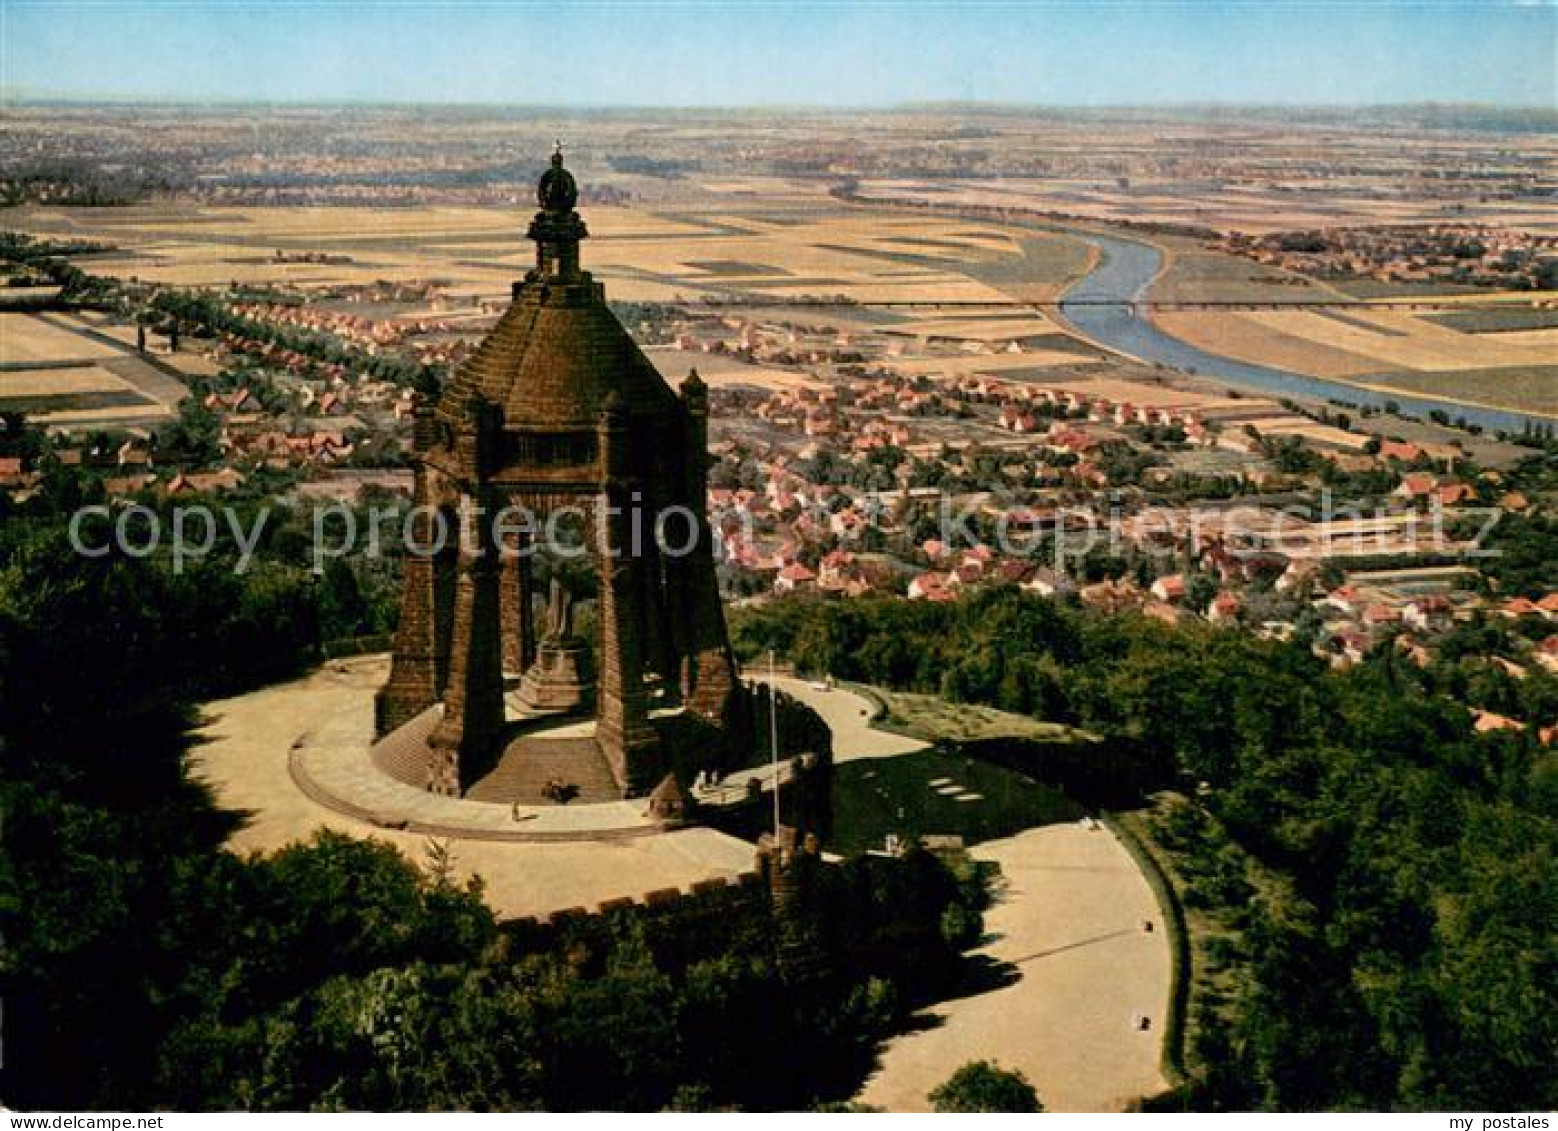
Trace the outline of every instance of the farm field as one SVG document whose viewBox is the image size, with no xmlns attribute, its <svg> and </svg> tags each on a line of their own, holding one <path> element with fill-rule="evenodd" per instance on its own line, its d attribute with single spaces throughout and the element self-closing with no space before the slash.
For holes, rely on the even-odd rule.
<svg viewBox="0 0 1558 1131">
<path fill-rule="evenodd" d="M 1252 363 L 1269 365 L 1324 378 L 1344 378 L 1379 370 L 1378 362 L 1324 343 L 1299 337 L 1253 319 L 1248 312 L 1184 310 L 1158 310 L 1152 315 L 1154 323 L 1170 334 L 1200 348 Z"/>
<path fill-rule="evenodd" d="M 1268 184 L 1256 185 L 1186 183 L 1178 179 L 1134 180 L 1125 186 L 1104 177 L 1077 178 L 999 178 L 972 184 L 908 178 L 866 179 L 859 184 L 859 195 L 870 200 L 918 202 L 950 207 L 1020 208 L 1089 220 L 1189 226 L 1260 233 L 1292 229 L 1417 223 L 1478 222 L 1558 234 L 1558 222 L 1550 210 L 1529 202 L 1489 200 L 1450 203 L 1408 196 L 1386 197 L 1336 177 L 1319 180 L 1273 178 Z"/>
<path fill-rule="evenodd" d="M 628 206 L 587 203 L 586 265 L 619 302 L 730 301 L 741 318 L 804 322 L 849 333 L 876 331 L 901 340 L 881 363 L 899 374 L 953 379 L 985 374 L 1042 383 L 1074 382 L 1106 355 L 1072 335 L 1042 308 L 938 311 L 935 303 L 1050 302 L 1097 262 L 1095 246 L 1064 230 L 838 202 L 816 181 L 729 176 L 703 182 L 697 203 L 673 198 Z M 96 241 L 113 248 L 81 260 L 93 272 L 192 287 L 286 285 L 329 301 L 329 290 L 390 282 L 436 287 L 438 302 L 372 312 L 373 317 L 435 316 L 450 322 L 489 317 L 532 263 L 524 233 L 528 204 L 502 206 L 341 207 L 200 206 L 0 209 L 0 226 L 48 237 Z M 1558 339 L 1546 310 L 1532 310 L 1529 296 L 1483 294 L 1479 299 L 1508 298 L 1509 311 L 1156 310 L 1152 316 L 1165 331 L 1210 352 L 1308 375 L 1539 411 L 1554 411 L 1544 382 Z M 1344 297 L 1330 285 L 1206 248 L 1185 236 L 1149 236 L 1166 254 L 1166 268 L 1148 293 L 1151 299 L 1299 302 Z M 46 362 L 107 360 L 134 343 L 129 326 L 84 327 L 114 340 L 72 333 L 57 323 L 7 312 L 0 337 L 0 364 L 30 368 Z M 675 375 L 695 365 L 709 382 L 795 389 L 812 380 L 798 371 L 700 353 L 656 353 Z M 950 188 L 950 196 L 1033 189 L 984 182 Z M 1154 398 L 1133 383 L 1119 399 L 1150 406 Z M 1401 202 L 1375 202 L 1376 219 L 1403 214 Z M 1172 194 L 1157 191 L 1140 200 L 1166 210 Z M 790 302 L 828 303 L 806 314 Z M 1278 218 L 1285 228 L 1302 219 L 1291 210 Z M 885 310 L 878 303 L 925 304 Z"/>
<path fill-rule="evenodd" d="M 1159 236 L 1150 240 L 1166 253 L 1164 270 L 1148 289 L 1147 299 L 1160 302 L 1241 301 L 1271 302 L 1332 301 L 1342 297 L 1337 291 L 1313 280 L 1273 267 L 1203 248 L 1191 241 Z"/>
<path fill-rule="evenodd" d="M 1430 394 L 1454 402 L 1495 405 L 1517 405 L 1528 411 L 1558 417 L 1558 363 L 1521 366 L 1428 372 L 1416 371 L 1400 371 L 1372 374 L 1357 382 L 1378 389 Z"/>
<path fill-rule="evenodd" d="M 1002 315 L 982 317 L 926 318 L 908 320 L 886 328 L 884 332 L 890 335 L 923 340 L 937 338 L 951 341 L 989 343 L 1056 333 L 1058 328 L 1052 319 L 1036 310 L 1016 316 Z"/>
<path fill-rule="evenodd" d="M 111 346 L 85 338 L 33 313 L 0 312 L 0 366 L 24 366 L 42 362 L 95 360 L 115 356 L 117 351 Z"/>
<path fill-rule="evenodd" d="M 133 385 L 106 369 L 95 365 L 0 371 L 0 403 L 21 397 L 66 396 L 88 394 L 133 392 Z"/>
<path fill-rule="evenodd" d="M 1473 333 L 1445 324 L 1443 317 L 1393 310 L 1319 311 L 1224 311 L 1158 310 L 1152 318 L 1164 330 L 1196 346 L 1238 359 L 1363 386 L 1428 394 L 1471 403 L 1512 406 L 1541 413 L 1558 413 L 1558 329 Z"/>
<path fill-rule="evenodd" d="M 804 372 L 768 366 L 749 364 L 737 358 L 726 355 L 681 350 L 674 347 L 650 346 L 643 351 L 672 385 L 678 384 L 686 375 L 689 369 L 696 369 L 702 379 L 712 387 L 745 386 L 770 390 L 826 387 L 826 383 Z"/>
<path fill-rule="evenodd" d="M 156 424 L 172 418 L 186 386 L 134 352 L 134 334 L 123 326 L 112 336 L 76 316 L 59 313 L 28 313 L 0 312 L 0 410 L 26 412 L 33 421 L 46 427 L 88 427 Z M 200 368 L 208 364 L 205 358 L 185 353 L 177 356 L 180 369 Z"/>
<path fill-rule="evenodd" d="M 1467 334 L 1432 323 L 1414 314 L 1395 311 L 1353 311 L 1340 318 L 1332 311 L 1258 311 L 1245 314 L 1246 318 L 1281 332 L 1374 360 L 1376 369 L 1455 370 L 1541 364 L 1552 359 L 1551 352 L 1539 346 L 1513 342 L 1503 335 Z"/>
<path fill-rule="evenodd" d="M 1441 313 L 1430 317 L 1429 321 L 1467 333 L 1496 333 L 1500 335 L 1558 329 L 1558 309 L 1546 308 L 1534 309 L 1528 306 L 1511 306 L 1507 309 L 1495 308 L 1479 308 Z"/>
<path fill-rule="evenodd" d="M 973 277 L 968 264 L 1011 264 L 993 272 L 1042 282 L 1046 264 L 1085 265 L 1085 256 L 1062 237 L 1015 236 L 995 226 L 871 213 L 837 206 L 815 190 L 791 194 L 809 206 L 782 219 L 771 215 L 777 202 L 763 197 L 763 208 L 745 216 L 736 201 L 722 209 L 648 211 L 609 206 L 589 206 L 588 267 L 619 301 L 660 301 L 709 295 L 785 299 L 823 295 L 857 301 L 974 301 L 1003 299 L 1004 292 Z M 426 209 L 207 207 L 189 213 L 162 207 L 57 210 L 33 208 L 0 211 L 0 226 L 41 236 L 102 241 L 117 250 L 91 257 L 90 268 L 99 274 L 185 286 L 290 284 L 310 288 L 390 282 L 438 282 L 459 298 L 500 300 L 530 264 L 532 250 L 522 238 L 524 210 L 431 207 Z"/>
</svg>

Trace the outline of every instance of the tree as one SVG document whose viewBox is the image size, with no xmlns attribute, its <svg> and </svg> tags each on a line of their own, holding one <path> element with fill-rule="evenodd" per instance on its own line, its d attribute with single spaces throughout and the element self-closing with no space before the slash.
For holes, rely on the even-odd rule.
<svg viewBox="0 0 1558 1131">
<path fill-rule="evenodd" d="M 1192 576 L 1185 598 L 1185 605 L 1196 613 L 1204 615 L 1218 591 L 1218 583 L 1210 574 L 1198 572 Z"/>
<path fill-rule="evenodd" d="M 1036 1113 L 1044 1110 L 1036 1092 L 1020 1071 L 1002 1069 L 993 1062 L 981 1060 L 966 1063 L 927 1096 L 937 1113 Z"/>
<path fill-rule="evenodd" d="M 198 467 L 213 464 L 221 457 L 221 422 L 214 412 L 193 396 L 187 396 L 179 403 L 179 417 L 164 431 L 163 442 L 165 449 L 187 465 Z"/>
</svg>

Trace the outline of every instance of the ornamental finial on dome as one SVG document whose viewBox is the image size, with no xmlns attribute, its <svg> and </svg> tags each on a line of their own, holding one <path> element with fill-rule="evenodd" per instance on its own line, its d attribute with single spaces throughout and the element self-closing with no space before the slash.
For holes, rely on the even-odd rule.
<svg viewBox="0 0 1558 1131">
<path fill-rule="evenodd" d="M 541 176 L 537 187 L 538 202 L 544 211 L 556 213 L 570 213 L 577 203 L 578 195 L 577 185 L 573 177 L 563 166 L 562 141 L 558 140 L 551 158 L 550 166 Z"/>
<path fill-rule="evenodd" d="M 575 283 L 584 278 L 579 262 L 579 241 L 588 237 L 587 228 L 574 209 L 578 199 L 578 189 L 574 178 L 564 166 L 560 140 L 551 156 L 550 165 L 542 174 L 536 187 L 540 210 L 533 219 L 526 235 L 537 243 L 536 268 L 527 275 L 527 281 L 542 280 Z"/>
</svg>

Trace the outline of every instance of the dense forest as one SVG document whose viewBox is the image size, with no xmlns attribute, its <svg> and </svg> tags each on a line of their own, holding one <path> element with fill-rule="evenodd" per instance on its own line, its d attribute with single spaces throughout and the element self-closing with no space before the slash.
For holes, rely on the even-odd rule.
<svg viewBox="0 0 1558 1131">
<path fill-rule="evenodd" d="M 1202 898 L 1219 901 L 1240 930 L 1233 948 L 1245 979 L 1234 998 L 1192 1020 L 1191 1076 L 1180 1099 L 1197 1107 L 1292 1109 L 1373 1108 L 1507 1110 L 1558 1106 L 1558 818 L 1558 750 L 1544 747 L 1534 731 L 1476 734 L 1466 697 L 1497 694 L 1517 716 L 1545 724 L 1558 720 L 1558 680 L 1537 670 L 1520 682 L 1489 674 L 1482 656 L 1456 649 L 1422 670 L 1390 648 L 1352 670 L 1334 671 L 1304 647 L 1206 626 L 1174 627 L 1133 615 L 1105 616 L 1008 589 L 980 592 L 953 605 L 870 599 L 843 603 L 791 599 L 744 611 L 734 624 L 739 649 L 750 657 L 773 647 L 809 671 L 980 703 L 1088 727 L 1148 769 L 1148 785 L 1186 798 L 1169 850 L 1193 855 L 1183 863 Z"/>
<path fill-rule="evenodd" d="M 327 833 L 270 855 L 236 856 L 221 846 L 242 815 L 221 811 L 187 772 L 195 701 L 300 671 L 317 658 L 323 633 L 352 626 L 350 573 L 315 577 L 285 523 L 243 574 L 220 554 L 176 572 L 167 557 L 83 556 L 70 549 L 65 518 L 93 487 L 58 468 L 27 504 L 0 513 L 0 932 L 6 1056 L 0 1094 L 12 1109 L 353 1109 L 798 1108 L 846 1099 L 862 1080 L 877 1041 L 958 973 L 960 951 L 978 938 L 985 883 L 977 869 L 922 853 L 887 865 L 825 870 L 813 893 L 821 974 L 797 986 L 780 966 L 772 932 L 757 930 L 702 950 L 660 937 L 627 912 L 538 947 L 496 921 L 478 885 L 456 883 L 437 843 L 416 863 L 384 843 Z"/>
</svg>

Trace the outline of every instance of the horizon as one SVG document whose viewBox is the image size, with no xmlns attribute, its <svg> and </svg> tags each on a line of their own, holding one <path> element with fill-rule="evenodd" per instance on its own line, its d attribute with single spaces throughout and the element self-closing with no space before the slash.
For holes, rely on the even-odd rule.
<svg viewBox="0 0 1558 1131">
<path fill-rule="evenodd" d="M 996 115 L 1107 112 L 1212 113 L 1226 111 L 1261 112 L 1339 112 L 1476 111 L 1513 114 L 1547 114 L 1558 120 L 1558 105 L 1436 100 L 1365 102 L 1196 100 L 1152 102 L 1026 102 L 983 100 L 931 100 L 851 105 L 817 102 L 641 103 L 573 103 L 326 98 L 182 97 L 69 95 L 10 95 L 0 89 L 0 108 L 77 107 L 102 108 L 235 109 L 284 107 L 293 109 L 482 110 L 546 113 L 748 113 L 899 114 L 949 112 Z"/>
<path fill-rule="evenodd" d="M 528 0 L 287 0 L 270 6 L 242 0 L 7 0 L 1 7 L 0 97 L 6 105 L 67 104 L 443 106 L 575 110 L 908 110 L 940 107 L 1068 110 L 1232 108 L 1359 109 L 1434 105 L 1519 111 L 1555 109 L 1553 56 L 1558 45 L 1558 5 L 1528 1 L 1384 0 L 1378 3 L 1116 2 L 1089 6 L 1068 0 L 980 0 L 971 4 L 816 0 L 788 6 L 759 1 L 722 8 L 699 0 L 599 0 L 567 6 Z"/>
</svg>

